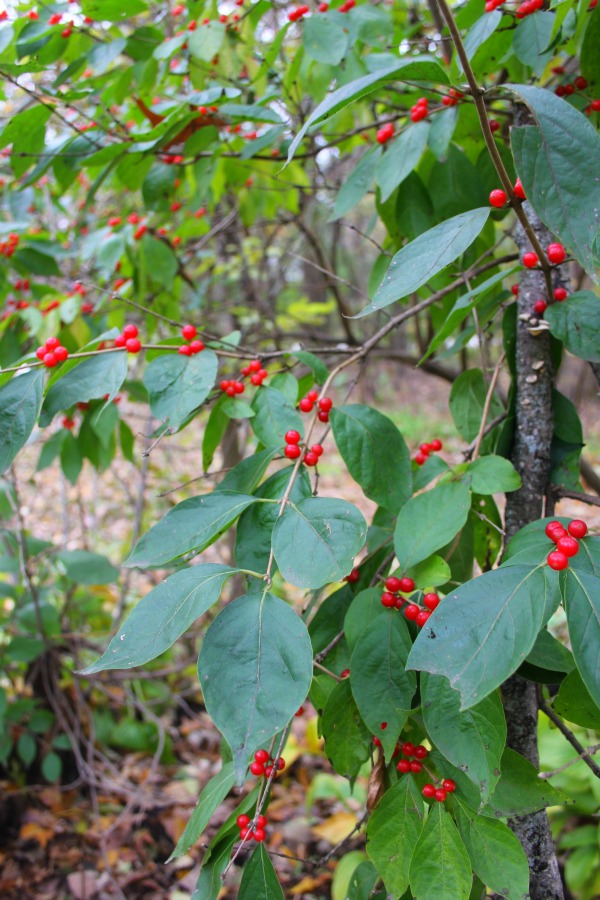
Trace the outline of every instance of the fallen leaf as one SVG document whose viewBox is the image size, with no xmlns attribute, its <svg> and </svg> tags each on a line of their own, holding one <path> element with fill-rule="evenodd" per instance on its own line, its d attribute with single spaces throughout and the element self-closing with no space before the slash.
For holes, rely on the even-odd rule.
<svg viewBox="0 0 600 900">
<path fill-rule="evenodd" d="M 54 829 L 45 827 L 33 822 L 23 824 L 19 832 L 19 835 L 22 840 L 29 840 L 33 839 L 39 843 L 41 847 L 45 848 L 54 835 Z"/>
<path fill-rule="evenodd" d="M 318 825 L 313 827 L 312 831 L 317 837 L 322 838 L 333 844 L 337 844 L 350 834 L 357 823 L 357 819 L 355 815 L 349 812 L 344 811 L 336 813 Z"/>
</svg>

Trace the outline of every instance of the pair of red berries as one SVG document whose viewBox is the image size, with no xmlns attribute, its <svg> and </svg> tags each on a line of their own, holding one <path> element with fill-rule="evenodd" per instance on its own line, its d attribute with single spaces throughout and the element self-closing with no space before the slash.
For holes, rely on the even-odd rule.
<svg viewBox="0 0 600 900">
<path fill-rule="evenodd" d="M 253 827 L 251 829 L 252 820 L 247 814 L 242 814 L 237 817 L 236 822 L 240 830 L 240 840 L 252 839 L 258 842 L 264 841 L 266 837 L 266 833 L 265 829 L 268 821 L 264 815 L 257 816 Z"/>
<path fill-rule="evenodd" d="M 138 336 L 138 328 L 132 324 L 126 324 L 122 333 L 115 338 L 115 347 L 123 348 L 127 350 L 127 352 L 134 354 L 140 352 L 142 346 Z"/>
<path fill-rule="evenodd" d="M 548 554 L 547 561 L 550 568 L 558 571 L 566 569 L 569 564 L 569 558 L 574 557 L 580 550 L 577 538 L 582 538 L 587 534 L 588 528 L 584 521 L 575 519 L 570 522 L 566 530 L 559 521 L 552 521 L 545 527 L 545 533 L 556 545 L 556 549 Z"/>
<path fill-rule="evenodd" d="M 37 348 L 35 355 L 47 368 L 52 368 L 60 362 L 65 361 L 69 355 L 68 349 L 61 345 L 59 340 L 55 337 L 50 337 L 44 344 Z"/>
<path fill-rule="evenodd" d="M 329 422 L 329 413 L 333 406 L 333 400 L 326 396 L 318 400 L 318 392 L 313 389 L 308 392 L 306 396 L 299 401 L 298 407 L 302 412 L 307 413 L 312 412 L 316 401 L 318 406 L 318 420 L 325 423 Z"/>
<path fill-rule="evenodd" d="M 302 451 L 299 445 L 302 436 L 295 430 L 289 430 L 284 437 L 286 444 L 284 450 L 284 454 L 288 459 L 293 460 L 297 459 L 301 456 Z M 325 449 L 319 444 L 314 444 L 310 449 L 305 451 L 304 456 L 304 463 L 308 466 L 316 466 L 320 457 L 321 457 Z"/>
<path fill-rule="evenodd" d="M 197 331 L 194 325 L 187 324 L 182 327 L 181 332 L 183 339 L 191 343 L 181 345 L 178 349 L 179 354 L 187 356 L 192 356 L 202 351 L 205 347 L 204 343 L 200 340 L 196 339 Z"/>
<path fill-rule="evenodd" d="M 502 208 L 507 203 L 508 197 L 505 191 L 501 189 L 493 189 L 489 195 L 489 204 L 495 208 Z M 518 199 L 525 200 L 526 196 L 520 179 L 518 177 L 513 187 L 514 194 Z"/>
<path fill-rule="evenodd" d="M 304 15 L 308 14 L 310 10 L 308 6 L 303 5 L 291 10 L 288 14 L 288 20 L 292 22 L 296 21 L 302 18 Z"/>
<path fill-rule="evenodd" d="M 428 608 L 424 609 L 413 603 L 408 604 L 404 610 L 404 615 L 407 620 L 412 621 L 421 629 L 428 620 L 433 610 L 439 605 L 440 599 L 438 595 L 432 592 L 424 595 L 423 602 Z"/>
<path fill-rule="evenodd" d="M 568 294 L 565 288 L 559 287 L 554 290 L 553 295 L 555 301 L 562 302 L 567 298 Z M 535 302 L 533 308 L 535 313 L 542 315 L 547 308 L 548 304 L 544 299 L 540 299 Z"/>
<path fill-rule="evenodd" d="M 412 122 L 417 122 L 427 117 L 429 113 L 428 104 L 429 103 L 428 98 L 422 97 L 411 107 L 410 116 Z"/>
<path fill-rule="evenodd" d="M 434 784 L 429 783 L 424 786 L 422 790 L 422 794 L 425 798 L 434 799 L 439 802 L 444 802 L 447 798 L 448 793 L 453 793 L 456 789 L 456 783 L 451 779 L 443 779 L 441 788 L 436 788 Z"/>
<path fill-rule="evenodd" d="M 451 88 L 448 95 L 442 97 L 442 104 L 447 107 L 452 107 L 457 105 L 459 99 L 463 99 L 464 94 L 452 88 Z"/>
<path fill-rule="evenodd" d="M 562 244 L 556 242 L 550 244 L 547 249 L 546 252 L 549 262 L 555 265 L 561 264 L 566 258 L 566 250 Z M 523 265 L 528 268 L 533 268 L 537 266 L 539 262 L 539 258 L 535 252 L 526 252 L 522 258 Z"/>
<path fill-rule="evenodd" d="M 259 749 L 254 756 L 254 760 L 250 766 L 250 771 L 254 776 L 259 777 L 265 776 L 269 778 L 273 772 L 276 774 L 285 767 L 285 761 L 281 756 L 276 760 L 270 757 L 269 752 L 263 749 Z"/>
<path fill-rule="evenodd" d="M 424 464 L 431 453 L 439 452 L 443 447 L 442 443 L 439 439 L 435 439 L 430 442 L 426 442 L 419 445 L 419 449 L 414 458 L 415 463 L 420 466 Z"/>
<path fill-rule="evenodd" d="M 391 139 L 394 135 L 394 126 L 392 122 L 387 123 L 378 130 L 376 136 L 376 141 L 380 144 L 384 144 Z"/>
<path fill-rule="evenodd" d="M 542 8 L 543 4 L 543 0 L 525 0 L 516 10 L 516 19 L 522 19 L 534 13 Z"/>
</svg>

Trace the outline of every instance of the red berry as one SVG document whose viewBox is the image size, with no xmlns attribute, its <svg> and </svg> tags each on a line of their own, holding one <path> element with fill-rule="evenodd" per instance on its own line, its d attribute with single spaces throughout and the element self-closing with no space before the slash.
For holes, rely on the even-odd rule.
<svg viewBox="0 0 600 900">
<path fill-rule="evenodd" d="M 360 577 L 360 573 L 359 569 L 355 567 L 351 571 L 344 579 L 347 583 L 356 583 Z"/>
<path fill-rule="evenodd" d="M 406 756 L 411 757 L 414 753 L 415 747 L 413 743 L 409 742 L 405 742 L 401 747 L 402 753 Z"/>
<path fill-rule="evenodd" d="M 520 179 L 518 177 L 513 187 L 513 190 L 516 197 L 522 200 L 526 200 L 526 196 Z"/>
<path fill-rule="evenodd" d="M 489 201 L 490 205 L 496 208 L 500 208 L 504 206 L 507 200 L 507 195 L 505 191 L 500 189 L 496 189 L 491 191 L 489 195 Z"/>
<path fill-rule="evenodd" d="M 547 255 L 550 262 L 554 264 L 561 264 L 566 258 L 566 252 L 564 246 L 559 243 L 551 243 L 547 249 Z"/>
<path fill-rule="evenodd" d="M 259 815 L 256 820 L 256 826 L 259 828 L 265 828 L 267 824 L 267 820 L 266 816 L 262 815 Z"/>
<path fill-rule="evenodd" d="M 293 460 L 298 458 L 301 454 L 301 449 L 295 444 L 287 444 L 284 449 L 284 454 L 288 459 Z"/>
<path fill-rule="evenodd" d="M 431 441 L 430 446 L 433 452 L 437 452 L 441 450 L 443 447 L 442 441 L 438 439 L 435 439 Z"/>
<path fill-rule="evenodd" d="M 316 466 L 319 460 L 318 455 L 311 450 L 310 450 L 305 453 L 304 458 L 304 462 L 307 466 L 311 467 Z"/>
<path fill-rule="evenodd" d="M 442 788 L 440 788 L 436 790 L 434 796 L 437 802 L 443 802 L 445 801 L 447 797 L 447 792 Z"/>
<path fill-rule="evenodd" d="M 585 90 L 588 84 L 587 80 L 581 76 L 577 76 L 574 80 L 575 87 L 579 90 Z"/>
<path fill-rule="evenodd" d="M 266 831 L 262 828 L 255 828 L 253 835 L 253 839 L 258 842 L 264 841 L 266 837 Z"/>
<path fill-rule="evenodd" d="M 554 290 L 554 299 L 560 302 L 564 301 L 568 295 L 566 289 L 559 287 Z"/>
<path fill-rule="evenodd" d="M 135 325 L 131 324 L 127 324 L 123 329 L 122 333 L 125 339 L 134 338 L 138 336 L 138 329 Z"/>
<path fill-rule="evenodd" d="M 268 762 L 269 758 L 269 753 L 264 749 L 260 749 L 256 751 L 254 757 L 256 762 L 265 764 L 264 763 Z"/>
<path fill-rule="evenodd" d="M 68 358 L 69 354 L 68 350 L 64 346 L 60 345 L 53 351 L 58 361 L 64 361 Z"/>
<path fill-rule="evenodd" d="M 428 610 L 432 611 L 436 609 L 440 602 L 440 597 L 435 592 L 431 592 L 424 595 L 423 604 Z"/>
<path fill-rule="evenodd" d="M 239 828 L 244 828 L 248 826 L 251 820 L 249 816 L 245 814 L 242 814 L 237 817 L 236 822 Z"/>
<path fill-rule="evenodd" d="M 417 761 L 418 760 L 414 760 L 410 762 L 410 768 L 411 772 L 417 774 L 421 772 L 423 767 L 421 762 Z"/>
<path fill-rule="evenodd" d="M 55 337 L 50 337 L 46 342 L 45 346 L 47 351 L 50 352 L 54 351 L 60 344 L 60 341 Z"/>
<path fill-rule="evenodd" d="M 191 356 L 192 354 L 191 348 L 189 345 L 185 344 L 180 346 L 179 345 L 178 352 L 180 355 Z"/>
<path fill-rule="evenodd" d="M 430 455 L 431 449 L 429 443 L 423 443 L 419 445 L 419 451 L 426 456 Z"/>
<path fill-rule="evenodd" d="M 544 313 L 547 307 L 546 301 L 542 299 L 538 299 L 540 300 L 535 301 L 533 308 L 535 313 L 540 315 Z"/>
<path fill-rule="evenodd" d="M 252 832 L 246 827 L 244 827 L 240 829 L 240 834 L 239 836 L 241 840 L 245 840 L 247 838 L 252 836 Z"/>
<path fill-rule="evenodd" d="M 399 609 L 404 605 L 405 599 L 400 596 L 396 596 L 395 606 L 398 610 Z"/>
<path fill-rule="evenodd" d="M 187 324 L 182 327 L 181 331 L 182 335 L 185 340 L 189 341 L 196 337 L 197 331 L 194 325 Z"/>
<path fill-rule="evenodd" d="M 262 762 L 255 761 L 251 764 L 250 769 L 251 773 L 256 776 L 259 777 L 265 774 L 265 768 Z"/>
<path fill-rule="evenodd" d="M 415 747 L 414 754 L 415 757 L 420 760 L 424 759 L 428 754 L 428 750 L 423 745 L 419 745 Z"/>
<path fill-rule="evenodd" d="M 381 604 L 385 607 L 390 608 L 395 606 L 396 598 L 391 592 L 386 591 L 382 593 L 381 600 Z"/>
<path fill-rule="evenodd" d="M 386 590 L 396 594 L 401 588 L 401 580 L 395 576 L 391 576 L 385 580 L 385 586 Z"/>
<path fill-rule="evenodd" d="M 328 423 L 329 421 L 329 412 L 324 410 L 320 409 L 317 414 L 318 420 L 324 423 Z"/>
<path fill-rule="evenodd" d="M 532 252 L 527 252 L 523 254 L 522 261 L 523 265 L 528 268 L 533 268 L 537 266 L 539 262 L 539 259 L 536 253 Z"/>
<path fill-rule="evenodd" d="M 301 439 L 300 433 L 295 430 L 290 430 L 286 432 L 284 437 L 286 444 L 298 444 Z"/>
<path fill-rule="evenodd" d="M 251 376 L 251 383 L 255 386 L 259 386 L 262 384 L 263 378 L 259 373 L 256 373 Z"/>
<path fill-rule="evenodd" d="M 304 706 L 300 706 L 298 710 L 296 711 L 294 715 L 295 717 L 299 717 L 303 715 L 305 711 L 305 710 Z"/>
<path fill-rule="evenodd" d="M 317 390 L 313 389 L 310 389 L 306 395 L 307 399 L 308 399 L 314 403 L 318 398 L 319 394 Z"/>
<path fill-rule="evenodd" d="M 590 105 L 592 110 L 595 111 L 600 111 L 600 99 L 593 99 Z"/>
<path fill-rule="evenodd" d="M 319 409 L 323 411 L 328 412 L 332 409 L 333 405 L 333 401 L 328 397 L 322 397 L 318 402 Z"/>
<path fill-rule="evenodd" d="M 253 360 L 248 364 L 248 368 L 249 368 L 251 372 L 255 373 L 259 372 L 261 368 L 261 364 L 259 360 Z"/>
<path fill-rule="evenodd" d="M 48 352 L 46 347 L 45 345 L 37 348 L 35 352 L 35 354 L 38 359 L 38 360 L 42 361 L 47 352 Z"/>
<path fill-rule="evenodd" d="M 285 761 L 283 757 L 280 757 L 277 761 L 277 769 L 281 771 L 285 768 Z"/>
<path fill-rule="evenodd" d="M 141 341 L 136 337 L 127 339 L 126 342 L 125 347 L 128 353 L 137 354 L 141 349 Z"/>
<path fill-rule="evenodd" d="M 314 405 L 313 401 L 309 400 L 307 396 L 306 398 L 301 399 L 299 403 L 299 409 L 303 412 L 307 413 L 312 411 Z"/>
<path fill-rule="evenodd" d="M 553 539 L 553 533 L 558 530 L 562 530 L 560 531 L 565 534 L 565 530 L 561 523 L 555 520 L 553 520 L 546 525 L 545 530 L 545 534 L 551 539 Z"/>
<path fill-rule="evenodd" d="M 414 458 L 415 461 L 418 466 L 422 466 L 426 461 L 428 457 L 427 456 L 427 455 L 419 451 L 420 452 L 417 452 Z"/>
<path fill-rule="evenodd" d="M 516 284 L 511 286 L 511 292 L 512 292 L 514 296 L 518 296 L 519 291 L 518 284 L 517 286 Z"/>
<path fill-rule="evenodd" d="M 381 742 L 379 738 L 375 736 L 373 736 L 372 741 L 374 745 L 381 748 L 382 746 Z"/>
<path fill-rule="evenodd" d="M 376 141 L 381 144 L 384 144 L 392 138 L 394 134 L 394 127 L 392 123 L 388 123 L 377 131 L 376 137 Z"/>
<path fill-rule="evenodd" d="M 489 121 L 489 125 L 490 129 L 493 133 L 499 130 L 501 126 L 499 122 L 497 120 L 491 119 Z"/>
<path fill-rule="evenodd" d="M 192 353 L 194 355 L 202 351 L 205 347 L 204 343 L 200 340 L 192 340 L 189 346 Z"/>
<path fill-rule="evenodd" d="M 413 579 L 409 577 L 405 576 L 400 579 L 400 591 L 404 593 L 409 593 L 415 590 L 415 583 Z"/>
<path fill-rule="evenodd" d="M 402 759 L 398 762 L 396 767 L 399 772 L 404 774 L 411 771 L 411 763 L 407 760 Z"/>
<path fill-rule="evenodd" d="M 422 791 L 422 795 L 427 798 L 435 798 L 436 790 L 433 784 L 428 783 L 423 787 Z"/>
<path fill-rule="evenodd" d="M 350 676 L 350 669 L 344 669 L 340 674 L 340 676 L 343 680 L 344 679 Z"/>
<path fill-rule="evenodd" d="M 311 446 L 311 451 L 319 457 L 323 456 L 324 448 L 319 444 L 315 444 Z"/>
<path fill-rule="evenodd" d="M 404 613 L 405 617 L 410 621 L 415 621 L 420 611 L 418 606 L 414 604 L 410 604 L 405 607 Z"/>
<path fill-rule="evenodd" d="M 121 334 L 116 337 L 114 341 L 115 347 L 117 347 L 124 348 L 126 344 L 126 338 Z"/>
<path fill-rule="evenodd" d="M 44 355 L 43 360 L 44 365 L 48 368 L 51 368 L 57 365 L 58 361 L 56 356 L 53 352 L 49 352 Z"/>
<path fill-rule="evenodd" d="M 568 526 L 568 530 L 569 534 L 575 538 L 583 538 L 587 534 L 588 528 L 587 524 L 581 520 L 572 520 Z"/>
<path fill-rule="evenodd" d="M 415 622 L 418 627 L 423 627 L 432 613 L 426 610 L 420 610 L 418 614 L 415 619 Z"/>
<path fill-rule="evenodd" d="M 559 551 L 553 551 L 548 554 L 547 561 L 550 568 L 558 571 L 563 570 L 568 567 L 568 557 L 563 553 Z"/>
<path fill-rule="evenodd" d="M 448 778 L 443 780 L 442 784 L 442 788 L 448 793 L 454 792 L 456 789 L 456 784 L 453 780 Z"/>
<path fill-rule="evenodd" d="M 72 429 L 75 425 L 75 421 L 70 417 L 69 416 L 65 416 L 62 420 L 61 424 L 64 428 L 68 429 Z"/>
<path fill-rule="evenodd" d="M 236 381 L 234 383 L 235 393 L 238 394 L 244 393 L 245 389 L 244 383 Z"/>
<path fill-rule="evenodd" d="M 574 557 L 579 551 L 579 544 L 575 537 L 569 534 L 561 537 L 556 541 L 557 550 L 568 557 Z"/>
<path fill-rule="evenodd" d="M 270 778 L 272 774 L 273 770 L 273 765 L 269 765 L 265 767 L 264 771 L 265 777 Z"/>
</svg>

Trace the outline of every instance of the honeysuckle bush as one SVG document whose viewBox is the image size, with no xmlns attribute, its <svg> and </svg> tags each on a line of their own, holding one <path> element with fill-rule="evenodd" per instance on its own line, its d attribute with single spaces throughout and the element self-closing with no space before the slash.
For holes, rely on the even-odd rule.
<svg viewBox="0 0 600 900">
<path fill-rule="evenodd" d="M 216 898 L 233 858 L 250 846 L 239 897 L 283 897 L 268 851 L 268 802 L 295 712 L 308 698 L 315 708 L 330 766 L 352 782 L 370 770 L 364 860 L 352 874 L 348 897 L 441 898 L 551 896 L 536 874 L 536 860 L 506 823 L 570 801 L 508 742 L 501 688 L 514 673 L 536 683 L 541 707 L 556 719 L 592 730 L 600 724 L 600 540 L 581 523 L 552 512 L 555 499 L 582 491 L 578 476 L 584 433 L 574 405 L 553 386 L 564 352 L 599 365 L 600 57 L 600 15 L 593 2 L 432 5 L 347 3 L 294 8 L 266 2 L 168 4 L 146 0 L 82 0 L 66 4 L 11 4 L 1 16 L 0 61 L 6 114 L 0 138 L 3 183 L 0 372 L 0 460 L 9 480 L 25 444 L 42 431 L 41 469 L 58 458 L 67 478 L 76 483 L 84 461 L 104 472 L 117 452 L 134 461 L 141 451 L 116 399 L 122 393 L 148 406 L 156 426 L 153 441 L 171 441 L 200 416 L 204 434 L 195 454 L 197 475 L 215 475 L 147 528 L 123 565 L 168 575 L 133 608 L 102 654 L 80 674 L 144 665 L 166 652 L 199 618 L 212 611 L 197 663 L 204 705 L 222 735 L 223 768 L 205 788 L 173 856 L 186 854 L 234 786 L 253 785 L 207 847 L 194 898 Z M 411 359 L 435 370 L 468 355 L 469 367 L 454 370 L 449 409 L 465 449 L 464 462 L 451 465 L 438 441 L 427 440 L 415 455 L 388 414 L 351 396 L 365 363 L 394 355 L 396 333 L 404 329 Z M 356 488 L 377 506 L 370 523 L 353 502 L 320 492 L 319 460 L 334 444 Z M 27 564 L 18 606 L 34 605 L 30 627 L 43 652 L 58 597 L 40 594 Z M 247 436 L 237 460 L 223 468 L 222 447 L 238 424 Z M 201 554 L 219 540 L 226 547 L 235 529 L 234 551 L 226 562 L 207 562 Z M 226 583 L 244 581 L 242 593 L 215 613 Z M 551 630 L 561 608 L 568 624 L 568 647 Z M 307 597 L 301 615 L 290 601 L 290 587 Z M 311 293 L 303 265 L 320 279 Z M 511 501 L 525 497 L 524 506 L 511 518 Z M 535 428 L 526 413 L 539 401 Z M 497 500 L 507 493 L 506 521 Z M 537 462 L 524 463 L 528 443 Z"/>
</svg>

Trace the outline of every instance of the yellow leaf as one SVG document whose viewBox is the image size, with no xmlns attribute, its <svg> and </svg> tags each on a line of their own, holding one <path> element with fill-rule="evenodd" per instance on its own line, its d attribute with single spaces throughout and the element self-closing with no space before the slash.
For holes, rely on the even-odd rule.
<svg viewBox="0 0 600 900">
<path fill-rule="evenodd" d="M 336 844 L 350 834 L 357 822 L 356 815 L 345 811 L 336 813 L 320 824 L 312 828 L 312 832 L 318 837 L 326 840 L 332 844 Z"/>
</svg>

